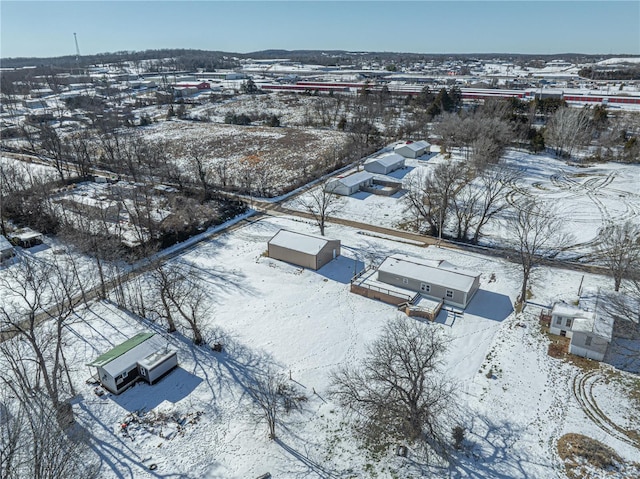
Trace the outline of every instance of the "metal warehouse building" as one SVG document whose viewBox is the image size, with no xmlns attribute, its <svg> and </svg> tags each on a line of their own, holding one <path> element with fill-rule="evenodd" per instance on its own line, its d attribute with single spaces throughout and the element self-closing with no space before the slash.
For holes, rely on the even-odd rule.
<svg viewBox="0 0 640 479">
<path fill-rule="evenodd" d="M 389 153 L 367 160 L 364 165 L 364 169 L 369 172 L 386 175 L 405 166 L 405 158 L 399 154 L 393 153 Z"/>
<path fill-rule="evenodd" d="M 318 236 L 299 233 L 282 229 L 268 241 L 268 255 L 269 257 L 314 270 L 319 269 L 333 259 L 340 255 L 340 240 L 333 240 Z"/>
</svg>

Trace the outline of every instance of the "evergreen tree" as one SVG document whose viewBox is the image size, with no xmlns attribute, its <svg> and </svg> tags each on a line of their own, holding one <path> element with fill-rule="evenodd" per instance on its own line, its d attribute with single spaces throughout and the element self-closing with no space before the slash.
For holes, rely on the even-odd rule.
<svg viewBox="0 0 640 479">
<path fill-rule="evenodd" d="M 254 81 L 250 78 L 245 82 L 244 82 L 240 90 L 244 93 L 251 94 L 255 94 L 259 92 L 259 90 Z"/>
<path fill-rule="evenodd" d="M 452 100 L 445 88 L 442 88 L 439 92 L 434 101 L 435 104 L 439 106 L 440 111 L 450 112 L 454 110 L 454 105 Z"/>
<path fill-rule="evenodd" d="M 267 123 L 268 126 L 273 127 L 280 127 L 280 122 L 279 118 L 275 115 L 272 115 L 269 119 Z"/>
<path fill-rule="evenodd" d="M 453 86 L 449 92 L 449 97 L 451 101 L 452 109 L 453 110 L 446 110 L 449 111 L 455 111 L 459 109 L 462 105 L 462 94 L 460 88 L 457 86 Z"/>
</svg>

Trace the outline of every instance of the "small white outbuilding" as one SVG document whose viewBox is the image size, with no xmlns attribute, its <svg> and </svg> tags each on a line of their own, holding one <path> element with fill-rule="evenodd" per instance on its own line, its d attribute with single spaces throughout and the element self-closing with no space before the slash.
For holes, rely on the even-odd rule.
<svg viewBox="0 0 640 479">
<path fill-rule="evenodd" d="M 7 240 L 4 236 L 0 235 L 0 265 L 7 261 L 11 260 L 15 255 L 15 251 L 12 244 Z"/>
<path fill-rule="evenodd" d="M 396 153 L 388 153 L 377 157 L 371 158 L 364 163 L 364 168 L 367 172 L 386 175 L 405 166 L 405 157 L 402 156 Z"/>
<path fill-rule="evenodd" d="M 599 361 L 603 360 L 613 336 L 614 319 L 609 313 L 606 308 L 602 307 L 601 302 L 605 301 L 598 292 L 594 294 L 589 293 L 583 294 L 577 306 L 561 302 L 556 303 L 551 312 L 550 333 L 570 338 L 569 353 Z"/>
<path fill-rule="evenodd" d="M 340 195 L 348 196 L 360 191 L 361 188 L 371 186 L 373 183 L 374 176 L 370 173 L 366 171 L 363 171 L 343 177 L 334 178 L 328 181 L 325 186 L 325 191 Z"/>
<path fill-rule="evenodd" d="M 406 158 L 410 158 L 414 159 L 424 155 L 430 151 L 430 143 L 422 140 L 420 141 L 407 141 L 398 145 L 394 147 L 394 152 Z"/>
</svg>

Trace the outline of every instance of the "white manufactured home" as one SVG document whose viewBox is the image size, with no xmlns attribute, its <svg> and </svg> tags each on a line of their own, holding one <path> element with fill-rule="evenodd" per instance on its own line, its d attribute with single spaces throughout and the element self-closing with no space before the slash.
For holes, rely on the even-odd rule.
<svg viewBox="0 0 640 479">
<path fill-rule="evenodd" d="M 394 255 L 386 258 L 377 269 L 378 281 L 418 293 L 424 297 L 435 300 L 441 300 L 445 304 L 465 309 L 479 288 L 480 282 L 480 274 L 459 268 L 452 264 L 442 260 L 436 260 L 430 261 L 404 255 Z"/>
<path fill-rule="evenodd" d="M 153 333 L 139 333 L 98 357 L 87 366 L 97 367 L 98 378 L 103 387 L 115 394 L 119 394 L 139 380 L 144 380 L 150 384 L 155 383 L 178 365 L 177 352 L 168 348 L 166 341 Z"/>
<path fill-rule="evenodd" d="M 323 266 L 340 255 L 340 240 L 334 240 L 319 236 L 299 233 L 281 229 L 268 241 L 268 257 L 276 259 L 314 270 L 320 269 Z"/>
</svg>

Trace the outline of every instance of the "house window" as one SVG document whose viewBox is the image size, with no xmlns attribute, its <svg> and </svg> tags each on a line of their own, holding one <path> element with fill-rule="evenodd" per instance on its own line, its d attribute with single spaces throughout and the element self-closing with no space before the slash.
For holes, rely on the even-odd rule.
<svg viewBox="0 0 640 479">
<path fill-rule="evenodd" d="M 430 288 L 431 289 L 429 284 L 421 283 L 420 287 L 421 291 L 428 293 L 430 292 Z"/>
<path fill-rule="evenodd" d="M 592 338 L 591 336 L 587 336 L 585 340 L 585 346 L 590 346 L 592 342 Z"/>
<path fill-rule="evenodd" d="M 402 283 L 404 284 L 408 284 L 408 279 L 406 278 L 402 278 Z"/>
<path fill-rule="evenodd" d="M 556 320 L 556 325 L 561 325 L 562 321 L 562 317 L 557 317 Z"/>
<path fill-rule="evenodd" d="M 453 290 L 446 290 L 446 298 L 451 299 L 453 298 L 454 294 Z"/>
<path fill-rule="evenodd" d="M 569 328 L 571 327 L 572 322 L 572 318 L 567 318 L 566 321 L 566 327 Z"/>
</svg>

